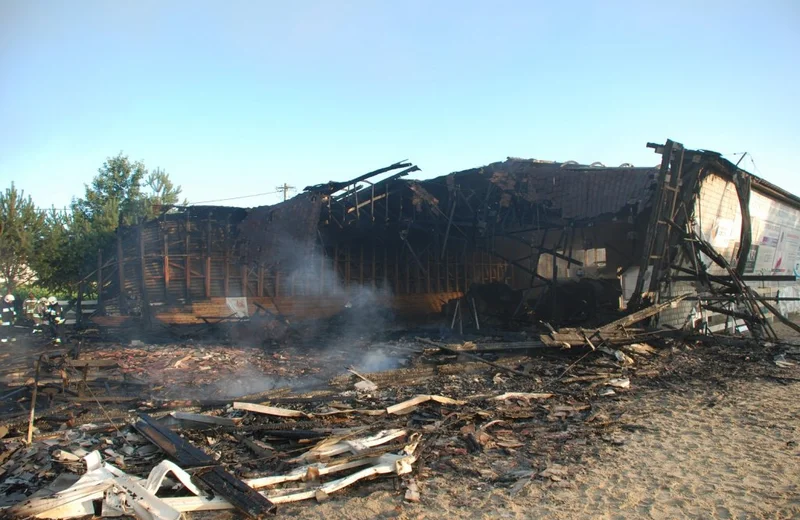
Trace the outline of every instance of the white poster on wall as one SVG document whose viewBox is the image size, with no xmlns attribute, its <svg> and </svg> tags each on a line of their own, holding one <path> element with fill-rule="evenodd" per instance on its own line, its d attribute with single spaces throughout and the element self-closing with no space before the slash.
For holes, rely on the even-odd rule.
<svg viewBox="0 0 800 520">
<path fill-rule="evenodd" d="M 800 247 L 800 231 L 784 228 L 781 234 L 778 245 L 773 268 L 774 274 L 793 274 L 798 263 L 798 250 Z"/>
<path fill-rule="evenodd" d="M 754 270 L 755 273 L 764 274 L 770 274 L 774 265 L 775 255 L 776 250 L 775 247 L 769 247 L 761 244 L 758 248 L 758 253 L 755 261 Z"/>
<path fill-rule="evenodd" d="M 235 316 L 241 318 L 248 317 L 249 315 L 247 301 L 247 297 L 227 297 L 226 302 L 228 307 Z"/>
<path fill-rule="evenodd" d="M 734 221 L 731 219 L 718 219 L 715 225 L 715 229 L 712 244 L 715 248 L 722 249 L 728 249 L 732 242 L 736 238 L 734 235 Z"/>
</svg>

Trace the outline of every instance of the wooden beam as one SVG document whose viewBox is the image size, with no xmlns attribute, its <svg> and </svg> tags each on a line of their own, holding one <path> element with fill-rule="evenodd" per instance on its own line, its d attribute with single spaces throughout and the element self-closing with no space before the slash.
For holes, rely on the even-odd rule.
<svg viewBox="0 0 800 520">
<path fill-rule="evenodd" d="M 102 249 L 98 249 L 98 258 L 97 281 L 97 310 L 100 315 L 104 315 L 103 288 L 103 258 Z"/>
<path fill-rule="evenodd" d="M 123 248 L 122 241 L 121 231 L 118 227 L 117 234 L 117 261 L 118 281 L 119 289 L 118 302 L 120 314 L 124 316 L 128 314 L 127 293 L 125 285 L 124 264 Z"/>
<path fill-rule="evenodd" d="M 227 248 L 226 249 L 223 258 L 224 267 L 223 278 L 223 286 L 224 296 L 227 297 L 229 296 L 229 260 Z"/>
<path fill-rule="evenodd" d="M 191 467 L 199 468 L 192 476 L 205 484 L 218 495 L 224 498 L 248 518 L 262 518 L 276 510 L 275 505 L 248 485 L 235 477 L 222 468 L 208 455 L 186 440 L 145 414 L 140 414 L 140 420 L 133 425 L 141 434 L 167 454 L 176 459 L 183 468 Z"/>
<path fill-rule="evenodd" d="M 190 246 L 190 241 L 191 223 L 188 210 L 186 213 L 184 245 L 185 255 L 185 268 L 184 272 L 185 294 L 185 298 L 187 301 L 191 301 L 191 269 Z"/>
<path fill-rule="evenodd" d="M 150 312 L 149 295 L 147 289 L 147 277 L 145 259 L 144 223 L 140 223 L 137 228 L 139 247 L 139 258 L 141 277 L 141 308 L 142 316 L 144 319 L 145 328 L 150 328 Z"/>
<path fill-rule="evenodd" d="M 206 234 L 206 258 L 205 281 L 205 294 L 206 298 L 211 298 L 211 222 L 210 218 L 207 219 Z"/>
<path fill-rule="evenodd" d="M 163 237 L 164 244 L 163 242 L 164 255 L 163 259 L 164 281 L 164 294 L 165 302 L 169 300 L 170 269 L 169 258 L 169 254 L 168 237 L 165 233 Z"/>
</svg>

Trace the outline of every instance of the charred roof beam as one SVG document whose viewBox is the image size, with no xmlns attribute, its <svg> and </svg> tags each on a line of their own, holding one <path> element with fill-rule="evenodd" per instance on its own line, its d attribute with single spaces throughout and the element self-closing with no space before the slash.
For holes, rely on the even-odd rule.
<svg viewBox="0 0 800 520">
<path fill-rule="evenodd" d="M 407 168 L 405 175 L 414 171 L 418 171 L 419 168 L 404 160 L 393 164 L 392 165 L 369 172 L 347 181 L 329 181 L 328 183 L 305 187 L 303 191 L 311 191 L 324 193 L 330 195 L 342 189 L 373 177 L 377 175 L 401 168 Z"/>
</svg>

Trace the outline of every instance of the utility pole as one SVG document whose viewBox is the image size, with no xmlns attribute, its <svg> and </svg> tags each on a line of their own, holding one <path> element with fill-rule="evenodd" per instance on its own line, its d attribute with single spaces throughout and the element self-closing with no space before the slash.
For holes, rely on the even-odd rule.
<svg viewBox="0 0 800 520">
<path fill-rule="evenodd" d="M 296 190 L 294 186 L 290 186 L 286 183 L 285 183 L 281 186 L 277 186 L 276 189 L 278 191 L 282 191 L 283 193 L 283 200 L 286 201 L 288 197 L 288 193 L 290 190 L 292 191 Z"/>
</svg>

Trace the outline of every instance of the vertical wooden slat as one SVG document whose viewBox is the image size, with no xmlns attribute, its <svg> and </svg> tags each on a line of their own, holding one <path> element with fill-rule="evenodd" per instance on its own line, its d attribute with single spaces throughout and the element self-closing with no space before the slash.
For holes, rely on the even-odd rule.
<svg viewBox="0 0 800 520">
<path fill-rule="evenodd" d="M 226 246 L 225 246 L 223 241 L 223 246 L 225 249 L 223 259 L 224 266 L 223 277 L 223 286 L 224 296 L 227 298 L 229 295 L 229 263 L 228 250 Z"/>
<path fill-rule="evenodd" d="M 360 245 L 359 276 L 359 283 L 362 287 L 364 283 L 364 250 L 363 241 Z"/>
<path fill-rule="evenodd" d="M 459 275 L 459 265 L 458 258 L 456 255 L 453 266 L 454 268 L 455 284 L 455 288 L 456 292 L 460 292 Z"/>
<path fill-rule="evenodd" d="M 120 314 L 124 316 L 128 314 L 127 293 L 125 285 L 124 262 L 123 248 L 122 241 L 121 230 L 117 229 L 117 266 L 118 274 L 119 296 L 119 304 Z"/>
<path fill-rule="evenodd" d="M 319 295 L 325 294 L 325 286 L 326 282 L 325 277 L 325 272 L 326 252 L 324 247 L 321 252 L 320 259 L 320 288 Z"/>
<path fill-rule="evenodd" d="M 333 280 L 331 280 L 331 286 L 335 288 L 338 287 L 339 274 L 344 274 L 344 272 L 340 273 L 339 270 L 339 244 L 336 244 L 333 249 Z"/>
<path fill-rule="evenodd" d="M 376 286 L 377 275 L 376 274 L 376 252 L 375 241 L 371 241 L 372 247 L 371 251 L 372 257 L 371 256 L 372 264 L 371 274 L 372 282 L 372 287 L 375 288 Z M 373 218 L 374 216 L 374 207 L 373 209 Z"/>
<path fill-rule="evenodd" d="M 400 294 L 399 277 L 399 251 L 396 246 L 395 249 L 394 275 L 395 281 L 395 294 Z"/>
<path fill-rule="evenodd" d="M 98 256 L 97 279 L 97 310 L 100 315 L 104 315 L 103 288 L 103 260 L 102 249 L 98 249 Z"/>
<path fill-rule="evenodd" d="M 241 276 L 242 296 L 247 298 L 248 294 L 249 282 L 249 277 L 247 265 L 241 265 Z"/>
<path fill-rule="evenodd" d="M 431 255 L 429 250 L 426 254 L 426 292 L 429 293 L 431 292 Z"/>
<path fill-rule="evenodd" d="M 450 277 L 450 264 L 449 260 L 450 256 L 449 252 L 446 252 L 445 257 L 445 276 L 446 288 L 446 292 L 451 292 Z"/>
<path fill-rule="evenodd" d="M 76 306 L 75 314 L 76 316 L 76 325 L 79 329 L 83 324 L 83 311 L 82 306 L 84 290 L 84 281 L 79 281 L 78 288 Z"/>
<path fill-rule="evenodd" d="M 144 227 L 142 223 L 138 224 L 139 257 L 141 280 L 141 284 L 142 316 L 144 319 L 145 328 L 149 328 L 150 324 L 150 314 L 149 295 L 147 289 L 147 281 L 145 259 L 145 254 Z"/>
<path fill-rule="evenodd" d="M 406 294 L 410 294 L 411 290 L 410 289 L 410 260 L 408 257 L 408 253 L 404 251 L 405 259 L 405 290 Z"/>
<path fill-rule="evenodd" d="M 206 298 L 211 298 L 211 257 L 207 255 L 206 260 L 205 273 L 205 292 Z"/>
<path fill-rule="evenodd" d="M 164 294 L 165 302 L 169 300 L 170 269 L 169 262 L 169 258 L 168 235 L 164 233 L 163 238 L 163 261 L 164 279 L 163 277 L 164 285 Z"/>
<path fill-rule="evenodd" d="M 422 275 L 420 266 L 415 262 L 414 266 L 415 276 L 415 288 L 414 292 L 417 293 L 423 292 L 422 283 Z"/>
<path fill-rule="evenodd" d="M 264 271 L 263 266 L 259 264 L 258 272 L 257 291 L 257 297 L 264 297 Z"/>
<path fill-rule="evenodd" d="M 383 265 L 384 263 L 383 272 L 383 286 L 384 288 L 388 287 L 388 248 L 384 245 L 383 252 Z"/>
<path fill-rule="evenodd" d="M 191 271 L 190 248 L 190 236 L 191 222 L 189 218 L 189 211 L 186 212 L 185 233 L 184 241 L 185 257 L 184 265 L 185 269 L 184 273 L 185 277 L 185 297 L 187 301 L 191 301 Z"/>
<path fill-rule="evenodd" d="M 351 250 L 352 248 L 348 245 L 346 252 L 345 259 L 346 262 L 345 267 L 345 286 L 349 289 L 351 273 Z"/>
<path fill-rule="evenodd" d="M 210 217 L 207 219 L 206 234 L 206 258 L 205 281 L 205 292 L 206 298 L 211 298 L 211 289 L 212 285 L 211 272 L 211 243 L 212 239 L 211 234 L 211 222 Z"/>
<path fill-rule="evenodd" d="M 185 278 L 184 282 L 185 286 L 185 290 L 184 292 L 187 302 L 191 300 L 191 261 L 190 257 L 187 253 L 184 260 Z"/>
</svg>

